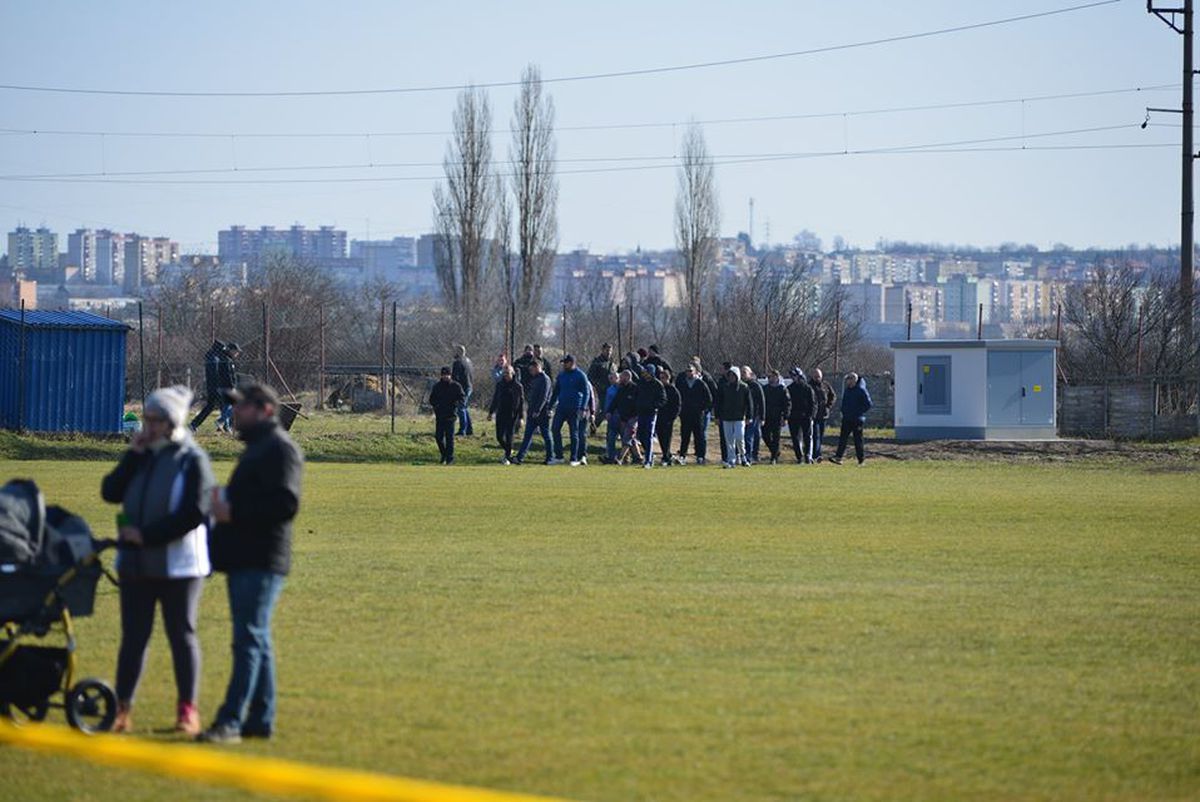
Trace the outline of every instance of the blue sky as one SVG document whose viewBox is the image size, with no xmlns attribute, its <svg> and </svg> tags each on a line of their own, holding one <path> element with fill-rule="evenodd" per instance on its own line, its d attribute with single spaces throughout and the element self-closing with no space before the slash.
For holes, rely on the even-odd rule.
<svg viewBox="0 0 1200 802">
<path fill-rule="evenodd" d="M 58 2 L 5 0 L 0 11 L 7 46 L 0 50 L 0 83 L 111 89 L 195 91 L 332 90 L 515 80 L 528 62 L 552 77 L 744 57 L 894 36 L 1073 6 L 1085 0 L 782 2 L 466 2 L 462 3 L 330 2 Z M 1165 148 L 843 155 L 717 166 L 725 234 L 747 229 L 749 197 L 756 202 L 756 240 L 785 241 L 802 228 L 867 247 L 880 238 L 987 244 L 1009 241 L 1107 246 L 1178 243 L 1179 151 Z M 551 85 L 560 126 L 651 123 L 836 112 L 1086 92 L 1179 83 L 1182 41 L 1134 0 L 1099 8 L 918 40 L 719 68 Z M 366 137 L 365 133 L 446 131 L 455 92 L 304 98 L 173 98 L 55 94 L 0 90 L 0 128 L 110 132 L 105 136 L 0 135 L 0 175 L 441 162 L 446 136 Z M 0 218 L 5 226 L 48 224 L 62 235 L 80 225 L 173 236 L 189 250 L 215 249 L 216 231 L 229 225 L 337 224 L 356 238 L 418 234 L 429 228 L 434 166 L 269 173 L 272 178 L 403 177 L 403 181 L 273 184 L 129 184 L 0 182 Z M 1178 106 L 1179 89 L 928 111 L 705 126 L 710 149 L 716 156 L 886 148 L 1013 136 L 1004 146 L 1178 143 L 1177 115 L 1158 115 L 1149 129 L 1139 130 L 1146 105 Z M 561 175 L 560 248 L 616 249 L 671 246 L 677 126 L 559 132 L 559 156 L 565 159 L 657 157 L 665 168 Z M 507 128 L 514 91 L 490 89 L 496 129 Z M 205 139 L 120 137 L 114 133 L 151 131 L 243 135 Z M 342 138 L 247 138 L 245 133 L 364 133 Z M 242 181 L 264 174 L 216 173 L 153 177 Z M 1110 126 L 1126 128 L 1049 137 L 1034 134 Z M 498 132 L 494 150 L 503 158 L 508 137 Z M 636 163 L 563 164 L 564 169 Z"/>
</svg>

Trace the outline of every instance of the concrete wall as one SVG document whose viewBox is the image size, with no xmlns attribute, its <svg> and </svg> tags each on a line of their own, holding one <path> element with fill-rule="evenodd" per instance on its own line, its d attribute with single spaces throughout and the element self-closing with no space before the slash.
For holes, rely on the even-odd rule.
<svg viewBox="0 0 1200 802">
<path fill-rule="evenodd" d="M 1196 380 L 1145 379 L 1114 382 L 1102 385 L 1060 386 L 1059 434 L 1063 436 L 1080 437 L 1108 437 L 1120 439 L 1182 439 L 1200 435 L 1200 413 L 1197 409 L 1198 384 Z"/>
</svg>

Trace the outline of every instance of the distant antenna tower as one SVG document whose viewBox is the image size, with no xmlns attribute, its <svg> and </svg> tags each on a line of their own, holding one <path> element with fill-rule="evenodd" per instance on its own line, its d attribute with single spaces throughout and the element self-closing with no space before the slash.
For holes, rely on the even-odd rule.
<svg viewBox="0 0 1200 802">
<path fill-rule="evenodd" d="M 769 250 L 771 242 L 771 235 L 770 231 L 771 229 L 770 218 L 768 217 L 765 222 L 764 229 L 765 227 L 764 236 L 764 244 Z"/>
<path fill-rule="evenodd" d="M 754 208 L 755 202 L 753 197 L 749 197 L 749 214 L 748 237 L 751 248 L 753 248 L 754 240 Z"/>
</svg>

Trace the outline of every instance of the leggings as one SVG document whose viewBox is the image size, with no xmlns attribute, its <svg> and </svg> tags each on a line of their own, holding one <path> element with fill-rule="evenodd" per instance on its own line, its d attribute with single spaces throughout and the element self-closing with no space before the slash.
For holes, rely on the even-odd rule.
<svg viewBox="0 0 1200 802">
<path fill-rule="evenodd" d="M 201 654 L 196 632 L 196 624 L 203 581 L 200 577 L 179 579 L 124 579 L 120 585 L 120 612 L 122 632 L 118 659 L 116 689 L 118 699 L 126 704 L 132 702 L 143 669 L 147 648 L 152 632 L 156 607 L 161 605 L 165 629 L 172 653 L 178 701 L 194 703 L 198 697 Z"/>
</svg>

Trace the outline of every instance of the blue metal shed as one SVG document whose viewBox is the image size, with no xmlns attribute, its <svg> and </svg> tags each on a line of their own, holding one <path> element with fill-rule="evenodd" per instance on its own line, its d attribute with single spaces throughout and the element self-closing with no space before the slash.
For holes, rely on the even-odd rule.
<svg viewBox="0 0 1200 802">
<path fill-rule="evenodd" d="M 0 428 L 101 433 L 120 433 L 124 407 L 125 385 L 126 325 L 94 314 L 78 311 L 0 310 Z"/>
</svg>

